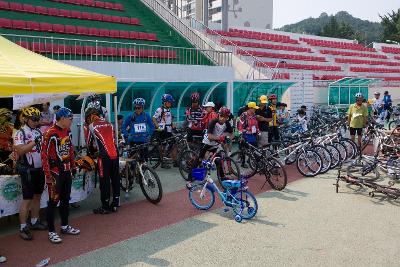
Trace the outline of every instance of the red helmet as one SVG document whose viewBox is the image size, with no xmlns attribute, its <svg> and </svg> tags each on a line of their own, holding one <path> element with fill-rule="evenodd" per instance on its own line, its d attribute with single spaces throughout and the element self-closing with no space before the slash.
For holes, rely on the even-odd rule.
<svg viewBox="0 0 400 267">
<path fill-rule="evenodd" d="M 191 102 L 199 102 L 200 96 L 198 92 L 193 92 L 191 95 Z"/>
<path fill-rule="evenodd" d="M 229 117 L 231 114 L 231 112 L 229 108 L 225 107 L 221 107 L 219 110 L 219 115 L 226 117 Z"/>
<path fill-rule="evenodd" d="M 277 96 L 275 94 L 271 94 L 268 98 L 269 98 L 269 100 L 277 99 Z"/>
</svg>

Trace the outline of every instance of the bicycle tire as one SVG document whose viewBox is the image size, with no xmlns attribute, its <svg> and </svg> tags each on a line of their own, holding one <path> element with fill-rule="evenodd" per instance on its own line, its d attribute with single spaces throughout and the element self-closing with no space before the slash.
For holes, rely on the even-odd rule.
<svg viewBox="0 0 400 267">
<path fill-rule="evenodd" d="M 246 179 L 253 177 L 257 172 L 257 170 L 256 166 L 251 166 L 255 163 L 250 161 L 252 161 L 251 157 L 252 157 L 250 153 L 239 151 L 233 152 L 230 156 L 238 165 L 240 169 L 240 174 Z M 243 162 L 248 164 L 248 166 L 247 168 L 243 167 L 241 160 L 242 162 L 243 153 L 246 160 L 247 158 L 247 163 L 245 159 L 245 162 Z"/>
<path fill-rule="evenodd" d="M 250 192 L 246 190 L 240 190 L 235 193 L 233 197 L 233 201 L 238 201 L 237 203 L 233 203 L 232 207 L 233 211 L 236 215 L 240 215 L 243 219 L 250 219 L 254 217 L 257 213 L 258 209 L 258 204 L 256 199 L 254 195 Z M 253 204 L 250 203 L 252 202 Z"/>
<path fill-rule="evenodd" d="M 131 191 L 133 187 L 134 174 L 132 174 L 130 166 L 131 164 L 127 162 L 126 162 L 125 166 L 126 167 L 121 170 L 120 171 L 120 188 L 126 193 Z"/>
<path fill-rule="evenodd" d="M 148 151 L 149 151 L 148 155 L 148 159 L 147 163 L 151 168 L 156 169 L 161 164 L 162 160 L 162 154 L 159 148 L 158 144 L 156 144 L 152 146 L 154 147 L 150 147 Z"/>
<path fill-rule="evenodd" d="M 391 130 L 395 129 L 397 126 L 397 121 L 395 120 L 393 121 L 391 121 L 388 125 L 388 129 Z"/>
<path fill-rule="evenodd" d="M 298 154 L 296 162 L 296 166 L 298 170 L 303 176 L 308 177 L 313 177 L 317 175 L 320 171 L 322 167 L 322 160 L 319 154 L 316 152 L 310 149 L 306 149 Z M 303 160 L 303 158 L 305 162 L 304 166 L 310 171 L 306 172 L 300 168 L 300 160 Z M 315 164 L 316 162 L 316 166 L 314 166 L 310 167 L 313 162 L 310 161 L 314 161 Z"/>
<path fill-rule="evenodd" d="M 346 168 L 346 172 L 348 176 L 355 177 L 363 178 L 364 180 L 373 181 L 377 180 L 381 177 L 380 176 L 378 169 L 378 165 L 375 169 L 373 169 L 364 175 L 362 175 L 363 169 L 367 167 L 367 166 L 371 166 L 373 164 L 371 162 L 363 158 L 358 158 L 360 159 L 355 160 Z M 373 173 L 374 175 L 370 174 Z"/>
<path fill-rule="evenodd" d="M 347 152 L 346 148 L 342 143 L 338 142 L 333 142 L 332 145 L 338 149 L 340 156 L 340 161 L 342 164 L 345 160 L 346 162 L 347 156 Z"/>
<path fill-rule="evenodd" d="M 192 169 L 198 167 L 193 165 L 197 162 L 198 162 L 198 155 L 199 154 L 194 151 L 190 150 L 186 150 L 181 153 L 180 154 L 178 159 L 179 167 L 179 171 L 182 177 L 185 181 L 189 181 L 189 173 Z"/>
<path fill-rule="evenodd" d="M 332 159 L 332 163 L 330 169 L 332 169 L 336 168 L 339 164 L 341 160 L 340 157 L 340 153 L 338 149 L 334 146 L 329 144 L 326 144 L 325 146 L 327 150 L 331 153 Z"/>
<path fill-rule="evenodd" d="M 360 153 L 358 153 L 359 151 L 358 146 L 350 139 L 346 138 L 342 138 L 341 140 L 340 138 L 340 143 L 341 143 L 345 146 L 346 150 L 346 159 L 345 161 L 352 159 L 353 159 Z"/>
<path fill-rule="evenodd" d="M 286 187 L 287 183 L 287 175 L 286 171 L 284 167 L 280 161 L 274 158 L 269 158 L 265 160 L 266 168 L 267 173 L 265 174 L 266 176 L 267 181 L 272 188 L 279 191 L 283 190 Z M 283 177 L 283 181 L 281 184 L 277 184 L 278 180 L 274 178 L 276 176 Z"/>
<path fill-rule="evenodd" d="M 332 156 L 328 150 L 324 147 L 320 145 L 314 145 L 312 148 L 312 150 L 316 151 L 321 157 L 322 161 L 322 167 L 319 173 L 319 174 L 323 174 L 330 170 L 332 162 Z"/>
<path fill-rule="evenodd" d="M 222 181 L 225 180 L 239 180 L 241 176 L 240 169 L 238 165 L 232 158 L 228 157 L 224 157 L 224 158 L 219 160 L 216 162 L 217 170 L 217 175 L 219 183 L 222 188 L 227 189 L 223 186 Z"/>
<path fill-rule="evenodd" d="M 149 173 L 153 176 L 151 180 L 147 180 L 147 185 L 144 184 L 143 181 L 146 177 L 140 177 L 139 182 L 140 187 L 144 195 L 148 201 L 154 204 L 156 204 L 160 202 L 162 198 L 163 194 L 163 191 L 160 179 L 159 178 L 157 173 L 150 166 L 142 165 L 142 171 L 144 176 L 148 173 Z M 152 196 L 147 192 L 146 188 L 154 187 L 152 186 L 159 188 L 154 196 Z"/>
<path fill-rule="evenodd" d="M 197 184 L 192 187 L 189 191 L 189 199 L 191 203 L 196 209 L 203 210 L 207 210 L 211 208 L 214 204 L 215 200 L 215 196 L 213 191 L 207 186 L 204 188 L 204 184 Z M 198 196 L 200 199 L 207 198 L 209 197 L 209 201 L 204 204 L 204 205 L 198 203 L 200 202 L 196 200 Z M 204 194 L 202 197 L 201 194 L 203 192 L 203 188 L 204 190 Z"/>
</svg>

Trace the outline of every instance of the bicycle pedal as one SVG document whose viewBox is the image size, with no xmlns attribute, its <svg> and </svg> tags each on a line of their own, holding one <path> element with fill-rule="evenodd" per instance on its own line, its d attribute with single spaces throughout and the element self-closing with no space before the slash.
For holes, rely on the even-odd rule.
<svg viewBox="0 0 400 267">
<path fill-rule="evenodd" d="M 225 213 L 230 211 L 230 209 L 228 208 L 224 208 L 224 211 Z"/>
</svg>

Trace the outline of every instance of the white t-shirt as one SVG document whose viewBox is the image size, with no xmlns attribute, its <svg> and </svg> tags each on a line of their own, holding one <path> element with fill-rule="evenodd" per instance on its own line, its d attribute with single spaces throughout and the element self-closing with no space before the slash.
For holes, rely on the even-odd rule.
<svg viewBox="0 0 400 267">
<path fill-rule="evenodd" d="M 297 118 L 298 122 L 299 120 L 299 124 L 302 128 L 302 129 L 304 132 L 308 130 L 308 126 L 307 125 L 308 123 L 307 116 L 300 117 L 302 116 L 298 115 Z"/>
<path fill-rule="evenodd" d="M 232 132 L 232 129 L 229 122 L 223 123 L 225 124 L 220 124 L 217 120 L 213 120 L 209 125 L 207 130 L 205 134 L 204 133 L 203 143 L 209 145 L 213 146 L 217 146 L 219 144 L 217 141 L 211 140 L 208 137 L 208 133 L 210 130 L 210 133 L 217 136 L 221 136 L 225 134 L 226 132 L 228 133 Z"/>
<path fill-rule="evenodd" d="M 155 112 L 154 116 L 153 116 L 156 120 L 158 124 L 161 129 L 166 129 L 168 133 L 169 132 L 172 132 L 172 114 L 170 109 L 168 108 L 163 107 L 159 107 Z"/>
<path fill-rule="evenodd" d="M 17 131 L 14 137 L 14 144 L 15 146 L 27 144 L 33 141 L 38 137 L 42 138 L 42 134 L 39 128 L 35 129 L 31 129 L 28 125 L 24 125 L 21 130 Z M 40 151 L 40 145 L 35 145 L 30 152 L 26 153 L 23 157 L 26 157 L 26 159 L 29 165 L 34 168 L 41 168 L 42 166 L 41 156 Z"/>
<path fill-rule="evenodd" d="M 372 106 L 374 110 L 378 110 L 382 108 L 382 105 L 383 103 L 381 99 L 376 99 L 376 97 L 373 101 L 373 102 Z"/>
</svg>

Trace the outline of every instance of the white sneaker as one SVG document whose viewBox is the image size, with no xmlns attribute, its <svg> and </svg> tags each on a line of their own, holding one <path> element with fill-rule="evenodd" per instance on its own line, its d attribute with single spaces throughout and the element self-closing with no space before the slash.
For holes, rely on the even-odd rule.
<svg viewBox="0 0 400 267">
<path fill-rule="evenodd" d="M 0 254 L 0 263 L 3 263 L 7 261 L 6 257 L 5 256 L 1 256 Z"/>
<path fill-rule="evenodd" d="M 59 235 L 55 232 L 49 232 L 49 234 L 48 234 L 50 242 L 54 244 L 57 244 L 62 242 L 62 240 Z"/>
</svg>

